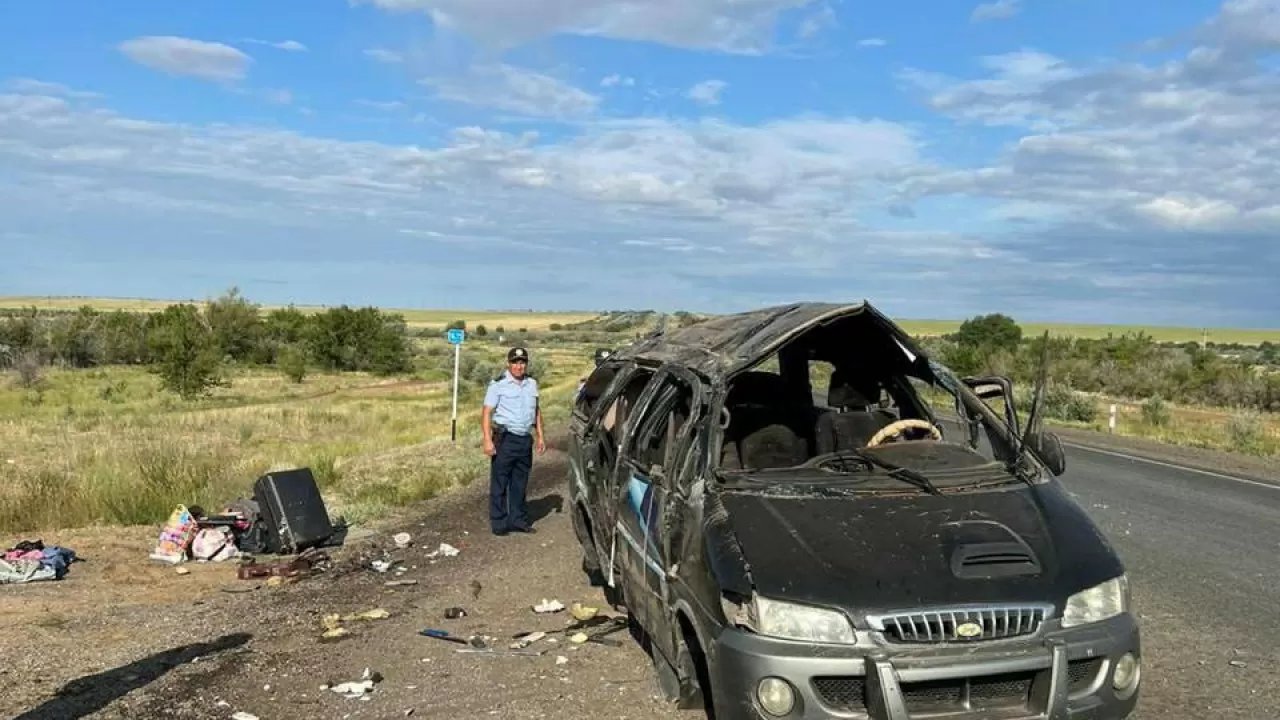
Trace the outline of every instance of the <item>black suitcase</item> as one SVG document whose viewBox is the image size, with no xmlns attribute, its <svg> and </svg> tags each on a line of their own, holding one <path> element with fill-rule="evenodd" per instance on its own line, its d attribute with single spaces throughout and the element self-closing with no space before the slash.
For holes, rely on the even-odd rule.
<svg viewBox="0 0 1280 720">
<path fill-rule="evenodd" d="M 268 551 L 283 554 L 297 553 L 321 544 L 333 535 L 334 530 L 317 485 L 309 467 L 267 473 L 259 478 L 254 484 L 254 499 L 259 503 L 267 534 L 266 545 Z"/>
</svg>

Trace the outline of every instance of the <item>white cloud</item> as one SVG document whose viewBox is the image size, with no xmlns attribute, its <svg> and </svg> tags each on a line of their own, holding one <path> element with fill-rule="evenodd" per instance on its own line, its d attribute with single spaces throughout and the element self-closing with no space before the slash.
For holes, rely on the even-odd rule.
<svg viewBox="0 0 1280 720">
<path fill-rule="evenodd" d="M 629 87 L 635 85 L 635 78 L 623 76 L 615 73 L 602 78 L 599 85 L 606 88 L 620 85 Z"/>
<path fill-rule="evenodd" d="M 582 117 L 594 113 L 600 98 L 551 76 L 500 63 L 472 67 L 466 74 L 443 77 L 425 78 L 420 82 L 435 89 L 438 98 L 474 106 L 506 111 L 537 117 L 558 118 Z"/>
<path fill-rule="evenodd" d="M 388 112 L 403 109 L 407 106 L 403 101 L 376 101 L 364 99 L 358 99 L 353 102 L 360 105 Z"/>
<path fill-rule="evenodd" d="M 246 38 L 243 42 L 254 44 L 263 45 L 290 52 L 307 52 L 310 50 L 303 43 L 293 40 L 288 40 L 276 42 L 250 38 Z"/>
<path fill-rule="evenodd" d="M 975 7 L 971 14 L 971 22 L 977 22 L 992 20 L 999 20 L 1012 18 L 1022 11 L 1021 0 L 994 0 L 993 2 L 983 3 Z"/>
<path fill-rule="evenodd" d="M 720 103 L 720 95 L 727 86 L 726 82 L 714 79 L 701 82 L 693 86 L 687 91 L 686 96 L 696 102 L 706 105 L 715 105 Z"/>
<path fill-rule="evenodd" d="M 313 138 L 286 131 L 227 126 L 189 126 L 139 121 L 99 108 L 77 108 L 52 96 L 0 94 L 0 164 L 33 180 L 29 192 L 0 198 L 0 211 L 8 217 L 18 208 L 41 217 L 41 177 L 81 188 L 56 194 L 84 215 L 142 212 L 146 216 L 182 211 L 182 223 L 199 223 L 201 214 L 271 226 L 310 227 L 320 231 L 377 217 L 393 235 L 403 228 L 455 234 L 474 232 L 518 238 L 532 233 L 564 253 L 573 253 L 579 237 L 609 236 L 622 239 L 681 238 L 664 246 L 670 253 L 717 252 L 750 241 L 759 260 L 771 255 L 809 267 L 824 252 L 849 244 L 859 208 L 875 205 L 886 192 L 875 175 L 916 161 L 915 143 L 906 129 L 890 123 L 844 119 L 798 118 L 752 127 L 721 122 L 613 121 L 591 124 L 583 134 L 553 143 L 541 142 L 535 133 L 514 135 L 476 128 L 457 128 L 442 146 L 427 148 Z M 499 225 L 486 218 L 501 207 Z"/>
<path fill-rule="evenodd" d="M 1280 184 L 1280 146 L 1275 139 L 1274 119 L 1280 110 L 1280 77 L 1263 59 L 1276 4 L 1237 0 L 1226 3 L 1221 14 L 1201 26 L 1197 34 L 1218 44 L 1194 46 L 1175 59 L 1145 64 L 1129 62 L 1077 65 L 1030 49 L 984 59 L 988 76 L 964 80 L 921 71 L 905 73 L 906 80 L 924 94 L 930 107 L 955 119 L 1020 132 L 994 162 L 965 170 L 942 168 L 914 173 L 900 187 L 903 202 L 944 197 L 990 198 L 1012 209 L 1009 215 L 1024 226 L 997 243 L 1034 262 L 1070 259 L 1091 272 L 1124 276 L 1155 261 L 1168 263 L 1170 275 L 1200 267 L 1226 285 L 1244 307 L 1280 307 L 1280 291 L 1266 278 L 1280 272 Z"/>
<path fill-rule="evenodd" d="M 365 55 L 376 61 L 387 64 L 397 64 L 402 63 L 404 59 L 402 54 L 383 48 L 373 48 L 364 50 Z"/>
<path fill-rule="evenodd" d="M 812 5 L 815 0 L 348 0 L 353 5 L 371 4 L 392 11 L 416 11 L 428 13 L 437 26 L 500 44 L 517 44 L 542 36 L 561 33 L 653 42 L 681 47 L 741 53 L 758 53 L 768 49 L 780 15 Z"/>
<path fill-rule="evenodd" d="M 857 44 L 862 47 L 883 47 L 887 45 L 888 41 L 882 38 L 876 37 L 862 39 Z"/>
<path fill-rule="evenodd" d="M 798 37 L 806 39 L 812 37 L 827 29 L 838 26 L 838 19 L 834 8 L 830 5 L 825 5 L 815 12 L 805 17 L 797 31 Z"/>
<path fill-rule="evenodd" d="M 77 99 L 96 99 L 104 97 L 101 93 L 74 90 L 62 84 L 26 78 L 12 78 L 5 83 L 5 87 L 17 93 L 30 94 L 39 94 Z"/>
<path fill-rule="evenodd" d="M 224 44 L 173 36 L 147 36 L 131 39 L 120 44 L 119 50 L 134 61 L 152 69 L 174 75 L 189 76 L 214 81 L 232 81 L 242 79 L 246 74 L 252 59 L 240 50 Z"/>
<path fill-rule="evenodd" d="M 286 89 L 275 89 L 263 91 L 262 95 L 267 102 L 278 105 L 291 105 L 294 101 L 294 96 L 292 92 Z"/>
</svg>

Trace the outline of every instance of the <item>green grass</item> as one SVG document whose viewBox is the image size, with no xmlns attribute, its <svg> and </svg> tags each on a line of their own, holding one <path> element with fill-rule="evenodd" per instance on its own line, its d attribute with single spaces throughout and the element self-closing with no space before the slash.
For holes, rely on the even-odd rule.
<svg viewBox="0 0 1280 720">
<path fill-rule="evenodd" d="M 1203 340 L 1228 344 L 1257 345 L 1264 341 L 1280 343 L 1280 329 L 1247 329 L 1056 323 L 1020 323 L 1025 336 L 1039 335 L 1047 330 L 1051 335 L 1084 338 L 1102 338 L 1109 334 L 1119 335 L 1128 332 L 1144 332 L 1157 341 L 1177 343 Z M 553 324 L 567 325 L 592 319 L 600 314 L 587 310 L 579 312 L 550 312 L 531 310 L 460 310 L 406 309 L 388 308 L 392 312 L 402 313 L 409 324 L 416 327 L 443 326 L 455 320 L 465 320 L 472 329 L 483 323 L 490 332 L 501 326 L 508 334 L 523 328 L 529 330 L 546 330 Z M 102 310 L 158 311 L 175 301 L 144 299 L 43 296 L 0 296 L 0 308 L 37 307 L 51 309 L 73 309 L 86 305 Z M 961 320 L 894 319 L 911 334 L 921 336 L 937 336 L 953 332 L 959 327 Z M 324 309 L 318 306 L 297 306 L 305 313 Z M 191 299 L 184 302 L 204 303 L 204 299 Z M 267 311 L 278 306 L 263 306 Z"/>
<path fill-rule="evenodd" d="M 251 492 L 254 479 L 270 469 L 311 466 L 331 511 L 359 522 L 381 517 L 478 477 L 488 464 L 480 450 L 479 409 L 489 365 L 481 365 L 459 394 L 459 436 L 456 444 L 450 441 L 451 384 L 424 377 L 378 378 L 358 373 L 312 375 L 297 385 L 272 368 L 233 371 L 230 385 L 200 400 L 184 401 L 161 389 L 157 378 L 142 368 L 112 367 L 90 370 L 47 370 L 37 389 L 19 388 L 8 373 L 0 379 L 0 532 L 20 533 L 99 525 L 136 525 L 162 522 L 177 503 L 216 509 Z M 568 346 L 534 350 L 547 371 L 542 380 L 545 414 L 549 424 L 563 420 L 578 378 L 591 362 L 588 348 Z M 501 353 L 473 346 L 470 352 L 496 364 Z"/>
<path fill-rule="evenodd" d="M 1092 324 L 1020 323 L 1024 337 L 1038 336 L 1047 331 L 1053 336 L 1092 339 L 1105 338 L 1109 333 L 1117 336 L 1127 333 L 1143 332 L 1150 336 L 1157 342 L 1179 343 L 1207 341 L 1226 344 L 1257 345 L 1265 341 L 1280 343 L 1280 330 L 1182 327 Z M 917 336 L 934 337 L 956 332 L 962 321 L 923 320 L 911 320 L 895 319 L 908 333 Z"/>
</svg>

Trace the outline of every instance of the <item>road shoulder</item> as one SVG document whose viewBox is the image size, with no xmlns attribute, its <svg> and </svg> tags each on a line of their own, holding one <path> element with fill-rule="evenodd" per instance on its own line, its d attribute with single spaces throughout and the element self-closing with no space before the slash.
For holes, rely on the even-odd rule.
<svg viewBox="0 0 1280 720">
<path fill-rule="evenodd" d="M 1204 448 L 1169 444 L 1144 438 L 1112 434 L 1066 427 L 1048 426 L 1050 430 L 1060 436 L 1064 443 L 1133 456 L 1138 458 L 1176 465 L 1210 473 L 1227 475 L 1261 483 L 1280 486 L 1280 468 L 1274 459 Z M 1070 460 L 1068 456 L 1068 473 L 1070 470 Z"/>
</svg>

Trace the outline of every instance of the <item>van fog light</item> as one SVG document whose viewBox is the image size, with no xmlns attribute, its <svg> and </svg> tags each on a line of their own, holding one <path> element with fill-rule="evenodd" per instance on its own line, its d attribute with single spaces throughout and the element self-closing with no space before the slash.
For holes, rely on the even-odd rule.
<svg viewBox="0 0 1280 720">
<path fill-rule="evenodd" d="M 757 689 L 757 698 L 760 705 L 765 711 L 774 716 L 785 716 L 793 709 L 795 700 L 794 692 L 790 684 L 781 678 L 771 677 L 766 677 L 759 682 Z"/>
<path fill-rule="evenodd" d="M 1132 653 L 1126 653 L 1116 663 L 1113 673 L 1113 687 L 1117 692 L 1126 693 L 1135 687 L 1139 679 L 1140 673 L 1140 663 Z"/>
</svg>

